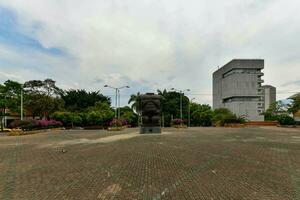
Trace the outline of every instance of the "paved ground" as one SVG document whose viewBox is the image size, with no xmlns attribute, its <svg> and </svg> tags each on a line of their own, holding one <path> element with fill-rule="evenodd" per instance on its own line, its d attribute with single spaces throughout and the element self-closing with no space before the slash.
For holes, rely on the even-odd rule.
<svg viewBox="0 0 300 200">
<path fill-rule="evenodd" d="M 192 128 L 188 130 L 165 129 L 165 133 L 161 135 L 137 135 L 137 129 L 128 129 L 122 132 L 88 131 L 69 131 L 51 132 L 28 136 L 14 137 L 0 136 L 0 199 L 19 199 L 23 200 L 32 199 L 40 200 L 45 199 L 145 199 L 205 199 L 209 200 L 222 199 L 247 199 L 256 200 L 272 199 L 281 200 L 300 199 L 300 129 L 264 128 L 227 129 L 217 128 Z M 62 154 L 62 148 L 67 152 Z"/>
</svg>

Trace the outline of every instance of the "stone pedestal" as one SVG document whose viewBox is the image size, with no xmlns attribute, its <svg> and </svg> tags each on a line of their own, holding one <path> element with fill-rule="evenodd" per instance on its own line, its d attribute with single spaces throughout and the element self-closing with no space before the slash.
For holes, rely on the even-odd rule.
<svg viewBox="0 0 300 200">
<path fill-rule="evenodd" d="M 161 132 L 161 127 L 154 126 L 156 127 L 140 127 L 140 134 L 160 134 Z"/>
</svg>

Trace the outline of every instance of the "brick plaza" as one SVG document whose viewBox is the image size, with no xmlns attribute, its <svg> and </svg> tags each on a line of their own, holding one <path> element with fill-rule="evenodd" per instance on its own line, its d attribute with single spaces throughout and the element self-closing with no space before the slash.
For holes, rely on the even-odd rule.
<svg viewBox="0 0 300 200">
<path fill-rule="evenodd" d="M 193 199 L 222 200 L 232 199 L 267 200 L 295 200 L 300 199 L 300 129 L 292 129 L 272 127 L 249 127 L 244 129 L 218 128 L 193 128 L 177 130 L 170 128 L 164 129 L 164 133 L 160 135 L 138 135 L 138 129 L 127 129 L 120 132 L 71 130 L 65 130 L 18 137 L 8 136 L 0 136 L 0 199 L 6 200 L 16 199 L 24 200 L 31 199 L 35 200 L 52 199 L 149 199 L 153 200 L 168 199 L 188 200 Z"/>
</svg>

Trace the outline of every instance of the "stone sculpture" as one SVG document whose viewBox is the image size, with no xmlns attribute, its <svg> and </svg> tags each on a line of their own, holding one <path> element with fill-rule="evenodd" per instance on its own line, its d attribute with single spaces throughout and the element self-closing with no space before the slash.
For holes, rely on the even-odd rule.
<svg viewBox="0 0 300 200">
<path fill-rule="evenodd" d="M 140 129 L 140 133 L 142 134 L 149 133 L 161 133 L 161 125 L 160 121 L 161 111 L 161 101 L 162 97 L 153 93 L 146 93 L 145 95 L 141 95 L 140 97 L 140 101 L 142 117 L 142 124 Z"/>
</svg>

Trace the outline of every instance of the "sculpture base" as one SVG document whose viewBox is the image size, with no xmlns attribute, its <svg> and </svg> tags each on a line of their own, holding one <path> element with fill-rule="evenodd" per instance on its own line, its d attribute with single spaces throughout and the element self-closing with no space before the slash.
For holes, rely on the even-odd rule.
<svg viewBox="0 0 300 200">
<path fill-rule="evenodd" d="M 161 132 L 161 127 L 157 127 L 157 126 L 155 127 L 140 127 L 140 134 L 160 134 Z"/>
</svg>

